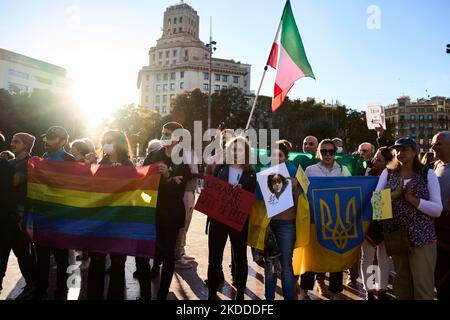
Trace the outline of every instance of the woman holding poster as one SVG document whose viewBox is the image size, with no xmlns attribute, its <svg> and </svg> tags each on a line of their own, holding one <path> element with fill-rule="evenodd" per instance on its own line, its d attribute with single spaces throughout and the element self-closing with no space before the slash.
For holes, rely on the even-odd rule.
<svg viewBox="0 0 450 320">
<path fill-rule="evenodd" d="M 320 162 L 307 168 L 305 172 L 308 177 L 317 176 L 327 177 L 344 176 L 351 176 L 351 175 L 347 168 L 341 165 L 335 161 L 335 156 L 337 152 L 337 147 L 333 141 L 329 139 L 325 139 L 320 142 L 317 151 L 317 158 Z M 306 272 L 301 275 L 300 292 L 300 299 L 305 300 L 309 299 L 307 293 L 308 290 L 312 290 L 314 286 L 314 278 L 316 277 L 321 295 L 329 297 L 331 299 L 335 298 L 343 289 L 343 272 L 334 272 L 330 273 L 329 289 L 325 286 L 325 273 Z"/>
<path fill-rule="evenodd" d="M 294 206 L 272 217 L 266 234 L 273 233 L 275 237 L 280 252 L 281 276 L 283 296 L 285 300 L 294 300 L 294 293 L 295 279 L 293 274 L 292 261 L 293 253 L 296 240 L 296 225 L 295 221 L 296 213 L 296 207 Z M 272 149 L 272 157 L 276 159 L 280 164 L 285 163 L 292 180 L 291 183 L 293 191 L 294 203 L 297 198 L 299 190 L 295 175 L 297 170 L 293 164 L 288 161 L 288 157 L 291 147 L 290 141 L 282 140 L 276 143 L 276 147 Z M 265 296 L 266 300 L 274 300 L 277 277 L 277 272 L 273 272 L 273 266 L 266 258 L 265 265 Z M 269 188 L 273 194 L 273 201 L 276 201 L 289 185 L 286 178 L 280 174 L 274 174 L 268 176 L 268 184 Z"/>
<path fill-rule="evenodd" d="M 244 291 L 246 287 L 248 272 L 247 249 L 248 218 L 241 232 L 214 219 L 210 220 L 208 236 L 209 263 L 208 266 L 208 300 L 218 300 L 217 292 L 219 288 L 224 248 L 229 235 L 230 238 L 233 256 L 233 260 L 235 265 L 235 275 L 236 293 L 235 300 L 244 300 Z M 217 166 L 214 172 L 214 176 L 232 185 L 236 188 L 241 188 L 250 192 L 254 193 L 256 185 L 256 175 L 254 170 L 250 164 L 250 155 L 251 149 L 247 140 L 243 137 L 237 137 L 232 139 L 227 143 L 225 151 L 226 155 L 226 164 Z"/>
</svg>

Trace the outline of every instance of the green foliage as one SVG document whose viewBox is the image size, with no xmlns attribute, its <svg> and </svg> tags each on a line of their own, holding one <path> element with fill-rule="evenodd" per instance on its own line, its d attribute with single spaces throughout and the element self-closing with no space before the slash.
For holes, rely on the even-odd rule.
<svg viewBox="0 0 450 320">
<path fill-rule="evenodd" d="M 43 153 L 43 144 L 39 137 L 50 127 L 56 125 L 65 127 L 72 139 L 84 136 L 86 119 L 83 119 L 83 115 L 78 112 L 76 105 L 72 102 L 61 96 L 56 95 L 48 91 L 35 89 L 32 94 L 26 93 L 21 93 L 10 94 L 7 90 L 0 89 L 0 130 L 6 137 L 9 142 L 13 134 L 20 132 L 26 132 L 34 135 L 37 139 L 33 154 L 40 155 Z"/>
</svg>

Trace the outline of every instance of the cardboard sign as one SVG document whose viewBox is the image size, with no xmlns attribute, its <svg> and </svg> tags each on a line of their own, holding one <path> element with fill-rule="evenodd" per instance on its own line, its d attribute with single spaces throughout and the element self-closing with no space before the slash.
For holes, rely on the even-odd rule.
<svg viewBox="0 0 450 320">
<path fill-rule="evenodd" d="M 383 189 L 385 190 L 377 191 L 373 192 L 373 195 L 371 201 L 372 203 L 373 213 L 372 220 L 382 220 L 391 219 L 393 216 L 392 212 L 391 195 L 391 189 Z"/>
<path fill-rule="evenodd" d="M 378 127 L 381 124 L 385 130 L 386 128 L 386 124 L 384 107 L 380 105 L 368 105 L 366 111 L 366 115 L 367 125 L 369 130 L 373 130 Z"/>
<path fill-rule="evenodd" d="M 235 229 L 241 231 L 247 219 L 255 199 L 255 195 L 239 187 L 235 187 L 217 178 L 210 176 L 206 176 L 204 182 L 204 188 L 201 192 L 194 209 L 199 211 L 210 217 Z"/>
<path fill-rule="evenodd" d="M 309 188 L 310 182 L 307 176 L 301 166 L 299 166 L 296 174 L 296 178 L 300 184 L 302 188 L 304 193 L 307 193 Z"/>
<path fill-rule="evenodd" d="M 292 185 L 289 173 L 285 163 L 280 164 L 257 173 L 257 180 L 263 196 L 266 206 L 268 217 L 270 218 L 294 206 L 292 190 Z"/>
</svg>

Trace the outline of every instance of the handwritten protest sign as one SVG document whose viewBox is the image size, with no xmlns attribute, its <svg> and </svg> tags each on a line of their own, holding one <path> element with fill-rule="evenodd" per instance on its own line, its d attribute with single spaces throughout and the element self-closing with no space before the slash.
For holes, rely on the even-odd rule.
<svg viewBox="0 0 450 320">
<path fill-rule="evenodd" d="M 386 124 L 384 107 L 380 105 L 368 105 L 366 111 L 366 117 L 368 129 L 372 130 L 376 128 L 381 124 L 385 130 L 386 128 Z"/>
<path fill-rule="evenodd" d="M 310 182 L 304 171 L 300 165 L 296 174 L 296 178 L 300 184 L 302 188 L 304 193 L 307 193 L 309 188 Z"/>
<path fill-rule="evenodd" d="M 373 213 L 372 220 L 381 220 L 390 219 L 393 217 L 392 213 L 391 196 L 391 189 L 386 189 L 382 190 L 373 192 L 372 200 L 371 200 L 373 209 Z"/>
<path fill-rule="evenodd" d="M 194 209 L 199 211 L 218 221 L 227 225 L 239 231 L 241 231 L 251 209 L 256 195 L 238 187 L 233 187 L 232 185 L 214 177 L 206 176 L 204 182 L 204 188 L 199 197 Z"/>
</svg>

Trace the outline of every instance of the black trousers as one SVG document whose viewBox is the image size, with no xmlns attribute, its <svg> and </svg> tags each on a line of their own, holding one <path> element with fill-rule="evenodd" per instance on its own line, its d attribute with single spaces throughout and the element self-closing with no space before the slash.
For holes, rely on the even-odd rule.
<svg viewBox="0 0 450 320">
<path fill-rule="evenodd" d="M 6 221 L 1 221 L 0 232 L 0 285 L 1 285 L 6 272 L 10 253 L 12 250 L 17 258 L 20 270 L 28 286 L 36 281 L 36 263 L 31 245 L 28 241 L 23 233 L 19 228 L 17 223 L 9 223 Z"/>
<path fill-rule="evenodd" d="M 55 248 L 50 248 L 36 245 L 37 267 L 37 286 L 38 294 L 45 295 L 47 292 L 49 281 L 50 255 L 53 253 L 56 262 L 57 268 L 56 288 L 55 295 L 55 299 L 66 299 L 68 290 L 67 285 L 67 277 L 68 279 L 67 269 L 69 265 L 68 260 L 68 250 L 64 250 Z"/>
<path fill-rule="evenodd" d="M 105 269 L 106 254 L 90 252 L 89 255 L 91 259 L 88 273 L 87 294 L 88 300 L 104 300 Z M 124 300 L 125 296 L 125 268 L 126 256 L 122 255 L 110 255 L 111 261 L 111 268 L 107 299 L 110 300 Z"/>
<path fill-rule="evenodd" d="M 155 259 L 162 262 L 163 267 L 162 265 L 160 284 L 158 291 L 157 300 L 166 300 L 169 292 L 170 286 L 175 268 L 175 250 L 178 233 L 180 228 L 171 224 L 166 222 L 167 223 L 156 223 L 156 241 L 157 251 Z"/>
<path fill-rule="evenodd" d="M 224 250 L 228 236 L 230 237 L 232 249 L 235 287 L 240 291 L 246 288 L 248 272 L 247 249 L 248 220 L 246 223 L 242 230 L 243 231 L 238 231 L 211 218 L 208 235 L 209 262 L 208 267 L 208 285 L 209 295 L 214 296 L 219 288 Z"/>
<path fill-rule="evenodd" d="M 300 287 L 305 290 L 313 290 L 315 278 L 323 280 L 325 279 L 325 273 L 306 272 L 301 275 Z M 334 293 L 339 293 L 343 291 L 343 272 L 331 272 L 329 280 L 329 290 Z"/>
<path fill-rule="evenodd" d="M 148 258 L 138 257 L 136 257 L 135 260 L 136 265 L 136 269 L 138 276 L 138 280 L 140 287 L 140 296 L 142 300 L 151 300 L 151 270 Z"/>
</svg>

